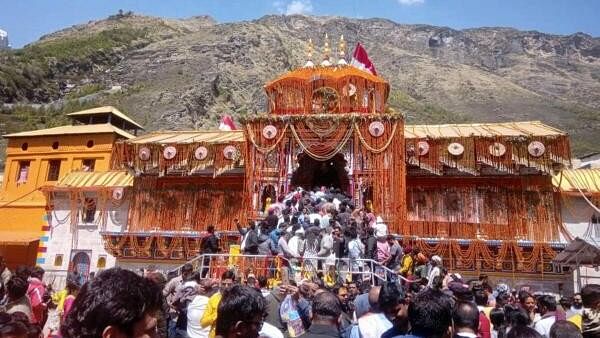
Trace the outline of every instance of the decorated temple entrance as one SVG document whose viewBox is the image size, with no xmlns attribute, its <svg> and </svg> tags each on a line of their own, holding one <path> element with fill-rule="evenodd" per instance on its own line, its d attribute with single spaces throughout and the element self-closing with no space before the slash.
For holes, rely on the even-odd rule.
<svg viewBox="0 0 600 338">
<path fill-rule="evenodd" d="M 323 187 L 339 189 L 347 194 L 351 194 L 350 187 L 350 182 L 346 168 L 347 163 L 342 154 L 338 154 L 328 160 L 322 161 L 317 160 L 304 153 L 298 154 L 298 167 L 291 176 L 291 188 L 301 187 L 306 190 Z"/>
<path fill-rule="evenodd" d="M 265 85 L 269 103 L 269 113 L 243 118 L 246 146 L 244 157 L 245 165 L 245 208 L 249 217 L 256 220 L 264 218 L 266 201 L 281 198 L 299 187 L 310 189 L 317 187 L 337 188 L 351 196 L 355 206 L 368 206 L 369 210 L 382 217 L 391 231 L 398 232 L 405 219 L 406 211 L 405 200 L 404 117 L 385 106 L 390 85 L 379 77 L 346 65 L 335 67 L 308 67 L 295 70 Z"/>
</svg>

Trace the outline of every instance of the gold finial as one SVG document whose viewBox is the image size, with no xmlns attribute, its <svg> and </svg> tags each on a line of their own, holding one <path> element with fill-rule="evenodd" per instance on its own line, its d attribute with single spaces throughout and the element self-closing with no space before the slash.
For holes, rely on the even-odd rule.
<svg viewBox="0 0 600 338">
<path fill-rule="evenodd" d="M 341 35 L 340 38 L 338 46 L 338 54 L 339 56 L 338 65 L 346 65 L 347 63 L 345 59 L 346 42 L 345 41 L 343 35 Z"/>
<path fill-rule="evenodd" d="M 338 48 L 339 50 L 339 56 L 340 58 L 344 58 L 345 57 L 345 53 L 346 43 L 342 34 L 340 37 Z"/>
<path fill-rule="evenodd" d="M 325 37 L 323 52 L 323 61 L 321 62 L 321 66 L 327 67 L 332 65 L 330 61 L 330 54 L 331 50 L 329 44 L 328 35 L 326 32 Z"/>
<path fill-rule="evenodd" d="M 314 67 L 314 63 L 312 61 L 313 52 L 314 48 L 313 43 L 311 38 L 309 38 L 308 44 L 306 52 L 307 60 L 304 66 L 305 68 L 309 68 Z"/>
<path fill-rule="evenodd" d="M 330 50 L 331 52 L 328 39 L 328 35 L 326 32 L 325 36 L 324 49 L 324 58 L 327 59 L 329 58 Z"/>
<path fill-rule="evenodd" d="M 313 45 L 312 38 L 309 38 L 307 50 L 307 58 L 308 60 L 312 60 L 313 50 L 314 49 Z"/>
</svg>

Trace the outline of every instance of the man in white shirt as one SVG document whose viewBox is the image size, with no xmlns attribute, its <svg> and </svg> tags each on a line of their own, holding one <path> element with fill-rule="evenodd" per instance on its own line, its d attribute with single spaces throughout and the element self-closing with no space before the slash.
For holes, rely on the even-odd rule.
<svg viewBox="0 0 600 338">
<path fill-rule="evenodd" d="M 431 269 L 428 275 L 428 282 L 427 286 L 431 288 L 434 286 L 434 279 L 439 276 L 441 275 L 441 271 L 442 259 L 439 255 L 435 255 L 431 257 Z"/>
<path fill-rule="evenodd" d="M 384 333 L 393 327 L 393 324 L 387 318 L 379 306 L 379 301 L 381 289 L 381 286 L 375 286 L 369 291 L 368 298 L 370 306 L 370 311 L 358 319 L 358 326 L 352 329 L 351 334 L 351 338 L 356 338 L 360 337 L 365 338 L 379 338 Z"/>
<path fill-rule="evenodd" d="M 214 294 L 216 290 L 213 286 L 218 285 L 217 281 L 210 279 L 204 279 L 198 287 L 199 294 L 195 296 L 188 306 L 187 309 L 187 334 L 189 338 L 208 338 L 211 327 L 209 326 L 203 328 L 200 323 L 203 315 L 206 310 L 210 296 Z"/>
<path fill-rule="evenodd" d="M 538 303 L 538 307 L 540 311 L 541 315 L 541 319 L 534 324 L 534 329 L 541 335 L 545 338 L 549 338 L 549 333 L 552 326 L 556 320 L 556 310 L 557 304 L 556 300 L 553 296 L 549 295 L 544 295 L 539 298 Z"/>
</svg>

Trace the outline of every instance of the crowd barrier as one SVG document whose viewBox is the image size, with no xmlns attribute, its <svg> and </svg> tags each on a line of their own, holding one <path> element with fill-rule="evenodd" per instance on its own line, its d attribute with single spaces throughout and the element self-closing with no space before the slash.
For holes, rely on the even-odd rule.
<svg viewBox="0 0 600 338">
<path fill-rule="evenodd" d="M 322 278 L 327 283 L 335 284 L 335 282 L 349 280 L 352 275 L 356 281 L 357 276 L 363 281 L 369 281 L 372 285 L 393 280 L 405 279 L 392 270 L 371 259 L 359 259 L 318 257 L 287 259 L 281 256 L 263 255 L 251 255 L 231 253 L 227 254 L 203 254 L 187 262 L 193 266 L 195 270 L 200 272 L 203 277 L 219 278 L 224 271 L 229 270 L 235 271 L 237 277 L 245 279 L 252 274 L 257 278 L 261 276 L 266 277 L 271 286 L 290 280 L 298 282 L 315 278 Z M 179 275 L 183 265 L 171 270 L 171 274 Z"/>
</svg>

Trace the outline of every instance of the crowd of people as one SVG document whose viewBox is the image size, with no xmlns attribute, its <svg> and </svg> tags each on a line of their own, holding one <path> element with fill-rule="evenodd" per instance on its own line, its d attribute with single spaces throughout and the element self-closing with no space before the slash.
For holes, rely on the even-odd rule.
<svg viewBox="0 0 600 338">
<path fill-rule="evenodd" d="M 418 248 L 403 248 L 393 235 L 388 233 L 388 229 L 382 218 L 373 214 L 370 201 L 366 201 L 363 207 L 355 207 L 351 198 L 338 189 L 321 187 L 310 190 L 304 190 L 300 188 L 285 196 L 279 196 L 273 204 L 269 200 L 265 201 L 264 210 L 266 217 L 261 222 L 251 221 L 245 227 L 235 219 L 238 230 L 242 236 L 241 253 L 252 255 L 275 256 L 284 258 L 286 272 L 291 274 L 301 269 L 319 271 L 328 278 L 330 285 L 336 281 L 332 277 L 336 271 L 351 271 L 358 272 L 369 267 L 367 261 L 372 260 L 378 268 L 377 274 L 389 274 L 391 279 L 398 275 L 407 278 L 412 275 L 421 280 L 430 280 L 441 271 L 434 266 L 439 265 L 441 258 L 435 255 L 432 260 L 420 253 Z M 203 253 L 215 253 L 215 246 L 203 249 Z"/>
<path fill-rule="evenodd" d="M 331 287 L 307 280 L 297 284 L 293 281 L 268 289 L 266 278 L 250 276 L 241 279 L 232 271 L 225 271 L 219 279 L 205 278 L 189 264 L 183 267 L 180 275 L 168 281 L 162 273 L 150 268 L 142 274 L 119 268 L 113 268 L 103 271 L 79 288 L 76 278 L 69 278 L 66 289 L 55 293 L 53 297 L 41 288 L 40 268 L 30 269 L 29 276 L 23 275 L 25 268 L 12 272 L 2 265 L 2 287 L 5 292 L 0 313 L 0 337 L 20 338 L 59 337 L 183 337 L 268 338 L 299 337 L 430 338 L 497 338 L 557 338 L 600 337 L 600 284 L 587 285 L 570 299 L 563 298 L 559 302 L 551 295 L 533 295 L 525 290 L 510 290 L 506 284 L 491 285 L 486 275 L 472 281 L 464 281 L 454 273 L 447 284 L 442 281 L 447 276 L 439 275 L 431 286 L 423 286 L 416 283 L 387 282 L 377 286 L 353 281 Z M 60 329 L 47 333 L 43 330 L 51 305 L 60 307 Z"/>
<path fill-rule="evenodd" d="M 442 257 L 435 255 L 429 257 L 415 248 L 404 246 L 387 233 L 386 224 L 371 212 L 368 204 L 363 208 L 355 208 L 347 197 L 336 189 L 317 189 L 307 192 L 300 189 L 265 207 L 267 215 L 262 222 L 250 222 L 246 228 L 236 221 L 241 236 L 241 251 L 246 254 L 282 257 L 287 264 L 281 268 L 291 274 L 301 265 L 322 272 L 277 279 L 267 275 L 227 270 L 217 278 L 210 273 L 206 263 L 198 270 L 186 263 L 172 279 L 151 265 L 138 273 L 118 268 L 106 269 L 83 283 L 83 277 L 75 273 L 67 276 L 65 289 L 56 291 L 44 284 L 44 270 L 39 267 L 19 267 L 13 272 L 0 260 L 0 337 L 94 337 L 245 338 L 322 337 L 367 338 L 383 337 L 428 338 L 456 337 L 473 338 L 600 337 L 600 285 L 588 285 L 572 297 L 558 300 L 552 295 L 532 294 L 528 289 L 516 290 L 503 283 L 493 284 L 485 274 L 471 281 L 444 269 Z M 202 246 L 202 253 L 216 253 L 220 249 L 214 227 L 208 227 Z M 364 260 L 372 260 L 386 278 L 363 279 Z M 341 270 L 349 271 L 342 277 Z"/>
</svg>

